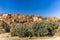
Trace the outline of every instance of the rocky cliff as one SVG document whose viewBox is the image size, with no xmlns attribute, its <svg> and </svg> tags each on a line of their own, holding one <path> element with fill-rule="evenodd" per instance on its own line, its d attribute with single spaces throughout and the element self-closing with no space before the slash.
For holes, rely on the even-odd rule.
<svg viewBox="0 0 60 40">
<path fill-rule="evenodd" d="M 0 20 L 6 22 L 8 24 L 10 24 L 14 22 L 27 23 L 31 23 L 35 21 L 43 21 L 41 20 L 52 21 L 54 22 L 59 21 L 60 23 L 60 19 L 55 17 L 44 17 L 31 15 L 30 16 L 26 15 L 16 14 L 3 14 L 1 15 L 0 16 Z"/>
</svg>

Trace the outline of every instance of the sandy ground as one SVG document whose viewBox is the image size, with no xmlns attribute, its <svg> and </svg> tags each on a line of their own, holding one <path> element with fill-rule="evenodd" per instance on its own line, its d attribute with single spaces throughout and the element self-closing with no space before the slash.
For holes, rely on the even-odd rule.
<svg viewBox="0 0 60 40">
<path fill-rule="evenodd" d="M 11 37 L 9 33 L 2 33 L 4 34 L 0 34 L 0 40 L 6 40 L 10 37 Z"/>
<path fill-rule="evenodd" d="M 12 40 L 11 38 L 14 38 L 14 37 L 11 37 L 11 35 L 9 33 L 0 34 L 0 40 L 10 40 L 10 39 Z M 37 39 L 29 39 L 29 40 L 60 40 L 60 37 L 44 38 L 44 39 L 37 38 Z M 10 38 L 10 39 L 9 39 Z"/>
</svg>

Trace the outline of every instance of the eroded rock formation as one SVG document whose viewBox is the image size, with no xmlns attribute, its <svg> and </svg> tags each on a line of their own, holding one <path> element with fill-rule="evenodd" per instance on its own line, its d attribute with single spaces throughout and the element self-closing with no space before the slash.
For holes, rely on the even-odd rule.
<svg viewBox="0 0 60 40">
<path fill-rule="evenodd" d="M 40 16 L 34 16 L 32 15 L 30 16 L 18 14 L 2 14 L 4 15 L 0 15 L 0 20 L 1 20 L 5 22 L 8 24 L 10 24 L 14 22 L 26 23 L 30 23 L 36 21 L 42 21 L 43 20 L 57 22 L 55 21 L 60 21 L 60 19 L 55 17 L 46 17 L 44 18 Z"/>
</svg>

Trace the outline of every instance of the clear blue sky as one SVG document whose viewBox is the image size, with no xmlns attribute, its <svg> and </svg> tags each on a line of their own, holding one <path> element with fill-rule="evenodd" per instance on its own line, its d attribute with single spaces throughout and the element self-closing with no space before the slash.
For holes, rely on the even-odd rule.
<svg viewBox="0 0 60 40">
<path fill-rule="evenodd" d="M 12 13 L 10 14 L 14 13 L 18 14 L 17 13 L 31 15 L 32 14 L 36 15 L 47 16 L 53 16 L 60 17 L 60 0 L 0 0 L 0 13 L 10 13 L 8 14 Z"/>
</svg>

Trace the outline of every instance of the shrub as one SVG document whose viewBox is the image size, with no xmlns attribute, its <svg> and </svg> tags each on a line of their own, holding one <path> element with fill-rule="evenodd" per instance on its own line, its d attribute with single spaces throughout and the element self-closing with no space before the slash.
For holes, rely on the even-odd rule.
<svg viewBox="0 0 60 40">
<path fill-rule="evenodd" d="M 56 28 L 57 30 L 59 26 L 60 26 L 58 22 L 49 22 L 48 25 L 50 26 L 47 26 L 48 31 L 49 31 L 48 35 L 54 35 L 56 30 Z"/>
<path fill-rule="evenodd" d="M 42 20 L 42 22 L 34 22 L 32 27 L 34 32 L 35 36 L 45 36 L 49 33 L 48 32 L 46 25 L 45 26 L 46 22 L 45 24 Z"/>
<path fill-rule="evenodd" d="M 10 32 L 10 26 L 6 23 L 2 21 L 0 21 L 0 27 L 2 31 L 4 29 L 5 32 Z"/>
<path fill-rule="evenodd" d="M 28 26 L 24 24 L 18 23 L 15 24 L 17 25 L 13 25 L 11 29 L 11 35 L 14 36 L 25 37 L 27 37 L 32 36 L 32 32 Z M 14 26 L 14 27 L 13 28 L 13 26 Z"/>
<path fill-rule="evenodd" d="M 48 35 L 53 36 L 55 33 L 55 28 L 56 30 L 59 26 L 59 23 L 57 22 L 51 22 L 45 21 L 42 21 L 38 22 L 34 22 L 32 27 L 34 32 L 35 36 L 50 36 Z"/>
<path fill-rule="evenodd" d="M 60 26 L 58 22 L 52 22 L 44 21 L 40 21 L 38 22 L 34 22 L 32 23 L 32 27 L 29 26 L 25 24 L 17 23 L 12 23 L 11 30 L 11 35 L 13 36 L 26 37 L 39 36 L 37 37 L 42 36 L 53 36 L 55 34 L 55 30 L 58 29 L 59 25 Z"/>
</svg>

